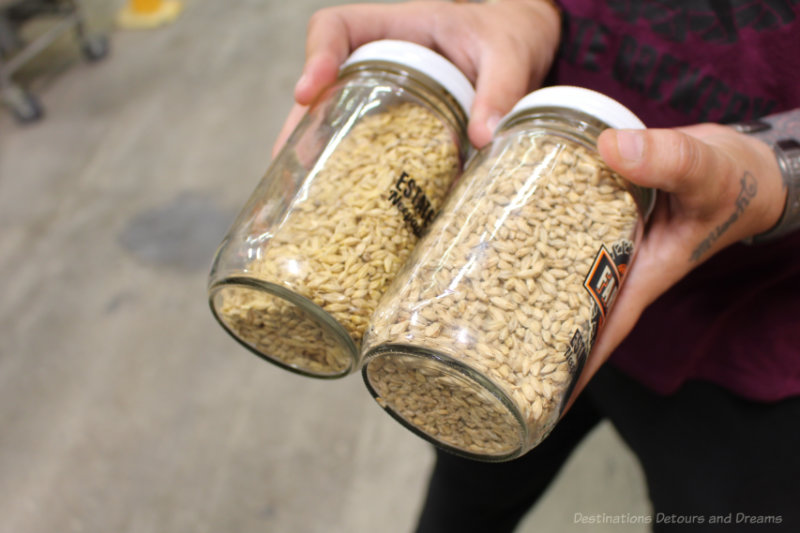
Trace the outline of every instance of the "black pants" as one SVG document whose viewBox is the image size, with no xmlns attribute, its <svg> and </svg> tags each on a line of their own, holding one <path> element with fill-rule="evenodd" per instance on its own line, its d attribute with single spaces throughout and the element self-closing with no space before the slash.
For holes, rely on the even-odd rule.
<svg viewBox="0 0 800 533">
<path fill-rule="evenodd" d="M 773 404 L 760 404 L 747 401 L 709 383 L 689 383 L 673 396 L 660 397 L 606 365 L 546 440 L 523 457 L 510 462 L 493 464 L 463 459 L 438 450 L 417 533 L 500 533 L 513 531 L 523 516 L 544 492 L 577 445 L 598 422 L 608 418 L 642 464 L 653 509 L 651 525 L 654 531 L 800 532 L 800 397 Z M 717 525 L 708 523 L 715 517 L 730 517 L 730 523 Z M 570 527 L 573 516 L 565 517 Z"/>
</svg>

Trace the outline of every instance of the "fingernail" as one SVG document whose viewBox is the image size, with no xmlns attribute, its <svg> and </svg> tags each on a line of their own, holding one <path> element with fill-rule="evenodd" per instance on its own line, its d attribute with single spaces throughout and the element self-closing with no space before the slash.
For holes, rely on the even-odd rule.
<svg viewBox="0 0 800 533">
<path fill-rule="evenodd" d="M 295 90 L 302 90 L 307 83 L 309 78 L 309 76 L 307 73 L 303 72 L 298 80 L 295 85 Z"/>
<path fill-rule="evenodd" d="M 644 144 L 644 138 L 640 130 L 619 130 L 616 132 L 618 153 L 624 159 L 634 162 L 640 160 L 643 154 Z"/>
<path fill-rule="evenodd" d="M 489 130 L 490 134 L 494 134 L 496 128 L 502 118 L 500 114 L 494 113 L 489 116 L 486 121 L 486 125 L 488 130 Z"/>
</svg>

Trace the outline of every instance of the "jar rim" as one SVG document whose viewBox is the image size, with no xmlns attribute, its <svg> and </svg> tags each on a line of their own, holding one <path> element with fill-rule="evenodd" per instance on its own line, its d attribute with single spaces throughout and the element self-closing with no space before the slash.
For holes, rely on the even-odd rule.
<svg viewBox="0 0 800 533">
<path fill-rule="evenodd" d="M 356 370 L 359 351 L 349 334 L 329 313 L 309 299 L 278 284 L 248 275 L 226 276 L 210 284 L 208 288 L 208 301 L 212 314 L 222 328 L 244 347 L 261 358 L 287 370 L 308 377 L 323 379 L 335 379 L 349 374 Z M 336 349 L 341 350 L 342 358 L 347 360 L 347 364 L 327 372 L 319 371 L 302 364 L 291 364 L 275 354 L 268 353 L 256 346 L 229 325 L 217 305 L 216 299 L 220 292 L 228 289 L 235 289 L 259 292 L 281 300 L 297 308 L 335 343 Z"/>
<path fill-rule="evenodd" d="M 523 416 L 514 402 L 503 389 L 489 378 L 469 365 L 440 351 L 406 343 L 387 343 L 372 348 L 364 355 L 361 370 L 363 380 L 370 394 L 386 412 L 402 425 L 417 435 L 438 447 L 463 457 L 488 462 L 504 462 L 520 456 L 529 449 L 529 432 Z M 513 423 L 518 439 L 516 443 L 497 453 L 491 453 L 487 451 L 471 451 L 452 442 L 436 437 L 417 424 L 409 420 L 402 411 L 396 410 L 391 399 L 383 397 L 373 382 L 370 372 L 375 360 L 416 361 L 420 364 L 427 365 L 439 374 L 458 379 L 461 384 L 490 398 L 493 406 Z"/>
<path fill-rule="evenodd" d="M 356 64 L 378 61 L 392 63 L 417 71 L 433 80 L 450 93 L 462 109 L 468 120 L 474 98 L 475 91 L 471 83 L 459 68 L 443 56 L 424 46 L 407 41 L 388 39 L 369 42 L 356 49 L 342 65 L 341 70 Z"/>
<path fill-rule="evenodd" d="M 496 127 L 495 132 L 500 130 L 519 115 L 538 108 L 561 108 L 584 113 L 615 129 L 645 129 L 645 125 L 633 112 L 616 100 L 596 91 L 580 87 L 562 85 L 542 88 L 528 94 L 518 101 L 509 113 L 502 118 Z"/>
</svg>

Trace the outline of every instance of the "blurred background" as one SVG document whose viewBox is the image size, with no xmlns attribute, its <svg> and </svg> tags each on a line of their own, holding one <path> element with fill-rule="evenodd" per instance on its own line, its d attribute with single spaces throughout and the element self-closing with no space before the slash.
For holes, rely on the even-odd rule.
<svg viewBox="0 0 800 533">
<path fill-rule="evenodd" d="M 371 399 L 357 374 L 340 381 L 319 381 L 290 374 L 246 352 L 215 323 L 206 302 L 205 283 L 212 256 L 231 221 L 270 163 L 270 148 L 291 105 L 293 86 L 302 69 L 306 23 L 313 12 L 332 3 L 321 0 L 184 0 L 175 21 L 146 30 L 120 26 L 117 21 L 126 1 L 82 0 L 90 34 L 108 37 L 109 54 L 91 61 L 72 31 L 62 34 L 14 74 L 14 81 L 34 94 L 44 112 L 42 118 L 23 124 L 5 107 L 0 108 L 0 366 L 0 533 L 286 532 L 410 532 L 414 524 L 433 457 L 432 448 L 392 420 Z M 645 526 L 576 524 L 575 514 L 644 515 L 650 511 L 639 467 L 609 425 L 603 424 L 584 442 L 547 495 L 528 515 L 519 531 L 646 531 Z M 24 39 L 53 27 L 53 17 L 35 17 L 20 30 Z"/>
</svg>

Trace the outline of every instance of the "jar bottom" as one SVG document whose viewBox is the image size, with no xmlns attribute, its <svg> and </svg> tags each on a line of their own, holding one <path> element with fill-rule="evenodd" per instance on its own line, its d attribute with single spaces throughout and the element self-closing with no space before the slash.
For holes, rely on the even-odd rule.
<svg viewBox="0 0 800 533">
<path fill-rule="evenodd" d="M 356 346 L 342 327 L 325 311 L 309 300 L 278 285 L 254 278 L 238 277 L 226 279 L 209 288 L 209 303 L 215 317 L 225 330 L 241 344 L 257 355 L 288 370 L 307 376 L 321 378 L 337 378 L 348 374 L 354 369 L 358 355 Z"/>
<path fill-rule="evenodd" d="M 361 372 L 368 389 L 380 406 L 399 422 L 418 435 L 436 445 L 455 454 L 484 461 L 504 461 L 519 456 L 523 451 L 526 438 L 525 426 L 517 410 L 505 394 L 491 382 L 471 368 L 447 356 L 416 347 L 392 344 L 383 345 L 368 355 Z"/>
</svg>

